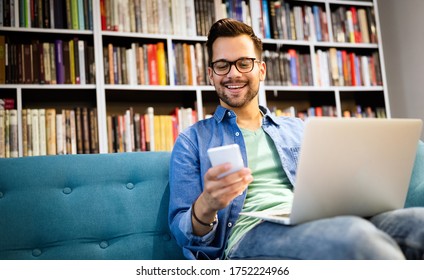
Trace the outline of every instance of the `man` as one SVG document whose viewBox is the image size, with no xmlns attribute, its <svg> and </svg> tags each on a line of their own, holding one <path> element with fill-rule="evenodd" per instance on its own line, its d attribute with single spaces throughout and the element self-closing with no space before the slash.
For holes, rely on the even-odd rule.
<svg viewBox="0 0 424 280">
<path fill-rule="evenodd" d="M 274 118 L 268 109 L 259 106 L 258 93 L 260 82 L 265 79 L 266 65 L 261 59 L 262 44 L 249 26 L 231 19 L 221 19 L 212 26 L 208 36 L 207 46 L 210 62 L 208 76 L 221 101 L 212 118 L 200 121 L 179 135 L 175 144 L 170 164 L 170 204 L 169 221 L 171 230 L 188 259 L 383 259 L 403 259 L 407 251 L 407 258 L 422 258 L 424 238 L 424 209 L 406 209 L 379 215 L 369 220 L 357 217 L 346 216 L 320 220 L 293 226 L 287 226 L 266 222 L 250 217 L 238 216 L 241 211 L 275 209 L 291 206 L 295 181 L 297 159 L 303 130 L 303 122 L 296 118 Z M 212 168 L 207 155 L 207 148 L 239 143 L 246 168 L 219 179 L 218 175 L 231 168 L 226 163 Z"/>
</svg>

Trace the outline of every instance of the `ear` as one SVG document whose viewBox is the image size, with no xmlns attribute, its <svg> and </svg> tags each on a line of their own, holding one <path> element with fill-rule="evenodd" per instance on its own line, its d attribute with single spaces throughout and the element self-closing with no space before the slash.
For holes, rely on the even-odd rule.
<svg viewBox="0 0 424 280">
<path fill-rule="evenodd" d="M 260 77 L 260 81 L 264 81 L 266 76 L 266 65 L 264 61 L 261 61 L 260 65 L 259 63 L 260 69 L 260 74 L 259 72 Z"/>
<path fill-rule="evenodd" d="M 208 69 L 208 76 L 210 85 L 214 86 L 213 75 L 213 71 L 209 66 Z"/>
</svg>

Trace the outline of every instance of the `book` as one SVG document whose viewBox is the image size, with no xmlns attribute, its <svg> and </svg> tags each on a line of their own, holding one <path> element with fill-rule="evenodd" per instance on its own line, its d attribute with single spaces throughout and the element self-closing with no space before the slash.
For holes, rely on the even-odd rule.
<svg viewBox="0 0 424 280">
<path fill-rule="evenodd" d="M 56 62 L 55 47 L 54 43 L 49 43 L 50 55 L 50 79 L 51 77 L 50 83 L 53 84 L 57 84 L 57 79 Z"/>
<path fill-rule="evenodd" d="M 6 111 L 4 108 L 0 108 L 0 158 L 5 158 L 5 138 L 6 122 L 5 117 Z"/>
<path fill-rule="evenodd" d="M 32 113 L 31 109 L 25 109 L 26 111 L 26 120 L 27 126 L 26 124 L 27 144 L 27 154 L 28 156 L 32 156 L 33 154 L 33 148 L 32 123 Z M 25 113 L 24 110 L 23 113 Z"/>
<path fill-rule="evenodd" d="M 166 54 L 164 47 L 164 43 L 162 42 L 158 42 L 157 45 L 157 68 L 158 84 L 161 85 L 166 85 L 167 83 L 167 76 L 166 69 L 167 65 Z"/>
<path fill-rule="evenodd" d="M 75 53 L 75 47 L 74 40 L 72 39 L 68 42 L 69 48 L 69 64 L 70 82 L 71 84 L 75 84 L 77 83 L 76 76 L 76 69 L 75 64 L 76 66 Z"/>
<path fill-rule="evenodd" d="M 89 116 L 90 136 L 90 153 L 99 153 L 99 142 L 98 133 L 97 114 L 97 109 L 95 108 L 89 108 Z"/>
<path fill-rule="evenodd" d="M 114 138 L 113 123 L 112 116 L 108 115 L 107 118 L 107 131 L 108 147 L 108 151 L 109 153 L 113 153 L 114 151 Z"/>
<path fill-rule="evenodd" d="M 39 121 L 38 119 L 39 135 L 38 133 L 39 139 L 39 155 L 47 155 L 47 148 L 46 129 L 46 109 L 42 108 L 38 109 L 38 115 Z"/>
<path fill-rule="evenodd" d="M 365 9 L 361 8 L 360 7 L 357 11 L 358 16 L 359 30 L 361 37 L 361 41 L 364 43 L 370 43 L 370 39 L 368 29 L 368 23 Z"/>
<path fill-rule="evenodd" d="M 26 157 L 27 155 L 28 157 L 28 134 L 27 109 L 23 108 L 21 112 L 22 128 L 22 156 Z"/>
<path fill-rule="evenodd" d="M 62 41 L 62 46 L 63 62 L 64 68 L 63 66 L 64 72 L 64 83 L 67 84 L 71 84 L 71 76 L 70 53 L 69 42 L 67 41 Z"/>
<path fill-rule="evenodd" d="M 50 45 L 48 42 L 44 42 L 43 44 L 42 42 L 43 53 L 43 57 L 44 75 L 44 80 L 45 84 L 50 84 L 52 79 L 51 76 L 51 65 L 50 58 L 51 60 L 50 49 Z"/>
<path fill-rule="evenodd" d="M 52 108 L 48 108 L 44 111 L 46 111 L 46 128 L 47 148 L 47 155 L 56 155 L 57 150 L 56 133 L 56 110 Z"/>
<path fill-rule="evenodd" d="M 73 110 L 69 110 L 70 114 L 70 126 L 71 148 L 71 154 L 77 154 L 77 149 L 76 132 L 75 113 L 75 111 Z"/>
<path fill-rule="evenodd" d="M 5 37 L 4 35 L 0 35 L 0 84 L 5 84 L 6 82 L 6 42 Z"/>
<path fill-rule="evenodd" d="M 148 44 L 147 47 L 147 55 L 149 82 L 150 85 L 158 85 L 159 83 L 158 79 L 157 52 L 157 45 L 155 44 Z"/>
<path fill-rule="evenodd" d="M 141 151 L 141 133 L 140 128 L 141 130 L 140 117 L 140 113 L 134 113 L 134 150 L 137 151 Z"/>
<path fill-rule="evenodd" d="M 154 124 L 154 109 L 153 107 L 149 107 L 146 109 L 145 120 L 146 142 L 146 149 L 150 151 L 155 151 L 155 143 Z"/>
<path fill-rule="evenodd" d="M 53 0 L 54 9 L 52 9 L 52 10 L 54 14 L 54 25 L 53 23 L 54 28 L 59 29 L 65 29 L 66 27 L 66 22 L 65 1 L 61 0 Z"/>
<path fill-rule="evenodd" d="M 87 19 L 88 14 L 85 13 L 84 8 L 84 2 L 88 2 L 87 0 L 83 1 L 84 0 L 78 0 L 77 5 L 78 23 L 78 29 L 80 30 L 84 30 L 86 29 L 85 24 L 85 19 Z"/>
<path fill-rule="evenodd" d="M 10 156 L 10 110 L 5 110 L 4 123 L 5 132 L 4 133 L 4 156 L 5 158 L 9 158 Z"/>
<path fill-rule="evenodd" d="M 79 30 L 79 22 L 78 5 L 78 0 L 70 0 L 70 4 L 71 26 L 72 28 L 70 29 Z"/>
<path fill-rule="evenodd" d="M 83 130 L 82 115 L 82 111 L 81 107 L 78 107 L 76 108 L 75 109 L 76 134 L 77 144 L 77 152 L 78 154 L 82 154 L 84 153 L 83 146 Z"/>
<path fill-rule="evenodd" d="M 64 145 L 65 140 L 64 137 L 64 128 L 63 124 L 64 120 L 64 116 L 61 110 L 60 114 L 59 111 L 56 115 L 56 154 L 59 155 L 65 154 Z"/>
<path fill-rule="evenodd" d="M 79 83 L 82 84 L 86 84 L 86 64 L 85 66 L 86 60 L 85 50 L 86 46 L 86 42 L 81 40 L 78 40 L 78 49 L 79 67 Z"/>
<path fill-rule="evenodd" d="M 82 124 L 83 144 L 83 152 L 86 154 L 90 153 L 90 132 L 89 115 L 88 108 L 84 107 L 82 109 Z"/>
<path fill-rule="evenodd" d="M 65 70 L 63 50 L 63 41 L 61 40 L 55 40 L 55 56 L 56 74 L 57 84 L 65 84 Z"/>
<path fill-rule="evenodd" d="M 18 157 L 18 128 L 18 113 L 17 109 L 10 109 L 6 111 L 8 111 L 9 119 L 9 157 L 14 158 Z"/>
<path fill-rule="evenodd" d="M 131 114 L 129 109 L 128 108 L 125 112 L 124 119 L 123 117 L 124 123 L 124 136 L 123 134 L 124 140 L 124 151 L 127 152 L 131 152 L 133 151 L 133 147 L 132 142 L 133 142 L 131 132 Z"/>
<path fill-rule="evenodd" d="M 80 57 L 79 50 L 79 42 L 78 38 L 74 38 L 73 40 L 73 44 L 74 66 L 75 80 L 75 84 L 79 84 L 81 83 L 80 78 L 80 60 L 79 55 Z M 72 65 L 72 62 L 71 63 Z"/>
<path fill-rule="evenodd" d="M 39 156 L 40 154 L 40 148 L 39 121 L 39 113 L 38 109 L 28 109 L 31 113 L 32 131 L 31 129 L 32 149 L 32 155 L 35 156 Z"/>
</svg>

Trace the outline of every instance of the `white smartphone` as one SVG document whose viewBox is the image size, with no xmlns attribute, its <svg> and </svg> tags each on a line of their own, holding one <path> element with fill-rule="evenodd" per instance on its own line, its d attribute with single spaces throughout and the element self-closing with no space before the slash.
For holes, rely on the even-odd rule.
<svg viewBox="0 0 424 280">
<path fill-rule="evenodd" d="M 208 149 L 208 155 L 212 166 L 214 166 L 229 162 L 232 167 L 230 170 L 219 175 L 218 178 L 221 178 L 227 175 L 237 171 L 244 167 L 243 160 L 241 155 L 240 148 L 238 144 L 231 144 L 229 145 L 221 146 Z"/>
</svg>

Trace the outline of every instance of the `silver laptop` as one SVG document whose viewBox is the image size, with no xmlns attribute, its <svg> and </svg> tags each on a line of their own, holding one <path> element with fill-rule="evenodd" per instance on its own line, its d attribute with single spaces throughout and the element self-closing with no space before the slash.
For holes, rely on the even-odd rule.
<svg viewBox="0 0 424 280">
<path fill-rule="evenodd" d="M 256 217 L 273 222 L 287 224 L 297 224 L 318 219 L 343 215 L 353 215 L 367 217 L 386 211 L 402 208 L 405 202 L 422 126 L 422 121 L 418 119 L 358 119 L 312 118 L 306 121 L 304 134 L 300 153 L 292 208 L 282 212 L 245 212 L 240 214 Z"/>
</svg>

